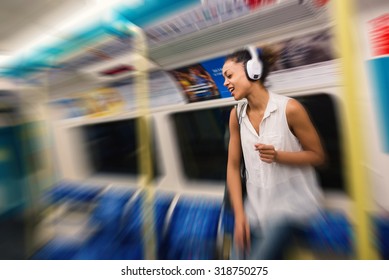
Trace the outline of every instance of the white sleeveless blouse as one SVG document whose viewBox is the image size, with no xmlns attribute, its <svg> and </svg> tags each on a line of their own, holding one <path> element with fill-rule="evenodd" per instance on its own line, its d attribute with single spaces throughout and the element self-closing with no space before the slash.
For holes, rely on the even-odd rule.
<svg viewBox="0 0 389 280">
<path fill-rule="evenodd" d="M 245 201 L 245 211 L 251 225 L 259 225 L 264 227 L 269 220 L 280 218 L 286 218 L 301 221 L 318 212 L 319 207 L 319 202 L 322 198 L 322 194 L 318 184 L 314 168 L 310 166 L 297 166 L 274 163 L 269 164 L 260 160 L 258 151 L 255 150 L 254 144 L 259 143 L 273 145 L 277 151 L 301 151 L 302 148 L 298 140 L 292 133 L 289 128 L 286 117 L 286 104 L 290 98 L 269 92 L 269 100 L 259 130 L 259 136 L 246 115 L 247 106 L 243 106 L 242 118 L 240 128 L 241 140 L 246 169 L 247 181 L 247 197 Z M 241 102 L 238 106 L 239 113 L 243 104 Z"/>
</svg>

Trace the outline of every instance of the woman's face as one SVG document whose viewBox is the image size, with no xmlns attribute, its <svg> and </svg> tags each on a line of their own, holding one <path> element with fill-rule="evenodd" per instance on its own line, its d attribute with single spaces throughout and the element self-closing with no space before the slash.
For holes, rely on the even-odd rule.
<svg viewBox="0 0 389 280">
<path fill-rule="evenodd" d="M 235 100 L 241 100 L 242 98 L 246 98 L 251 89 L 252 84 L 247 78 L 244 67 L 243 63 L 238 63 L 232 60 L 227 60 L 223 66 L 222 71 L 223 75 L 225 79 L 224 84 L 228 89 Z"/>
</svg>

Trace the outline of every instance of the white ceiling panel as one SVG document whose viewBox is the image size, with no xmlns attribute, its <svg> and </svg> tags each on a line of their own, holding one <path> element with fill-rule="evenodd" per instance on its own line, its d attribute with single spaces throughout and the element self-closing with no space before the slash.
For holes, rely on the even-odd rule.
<svg viewBox="0 0 389 280">
<path fill-rule="evenodd" d="M 94 5 L 98 2 L 90 0 L 4 0 L 0 0 L 0 54 L 5 55 L 13 53 L 28 43 L 46 34 L 51 34 L 54 28 L 72 17 L 75 13 L 88 6 Z"/>
</svg>

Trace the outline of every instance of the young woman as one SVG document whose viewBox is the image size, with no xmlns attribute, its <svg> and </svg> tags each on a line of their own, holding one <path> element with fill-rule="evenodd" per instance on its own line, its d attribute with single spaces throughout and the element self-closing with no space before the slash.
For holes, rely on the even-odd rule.
<svg viewBox="0 0 389 280">
<path fill-rule="evenodd" d="M 237 51 L 227 56 L 222 72 L 225 79 L 224 85 L 228 88 L 235 100 L 246 99 L 231 111 L 229 124 L 230 132 L 227 171 L 227 183 L 235 218 L 234 233 L 234 250 L 231 257 L 241 259 L 275 259 L 280 258 L 284 242 L 291 231 L 291 226 L 312 216 L 319 210 L 321 193 L 316 180 L 316 176 L 313 166 L 318 166 L 324 163 L 325 157 L 319 136 L 306 111 L 300 103 L 294 99 L 272 93 L 265 86 L 266 79 L 277 58 L 275 53 L 270 48 L 263 48 L 258 57 L 256 48 L 250 48 Z M 244 158 L 247 181 L 247 198 L 243 201 L 241 188 L 240 165 L 242 155 Z M 242 121 L 239 123 L 239 113 Z"/>
</svg>

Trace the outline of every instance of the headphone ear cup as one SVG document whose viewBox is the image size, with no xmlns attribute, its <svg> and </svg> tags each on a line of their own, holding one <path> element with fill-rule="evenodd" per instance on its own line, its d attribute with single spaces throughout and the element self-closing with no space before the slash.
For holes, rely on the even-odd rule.
<svg viewBox="0 0 389 280">
<path fill-rule="evenodd" d="M 246 74 L 249 80 L 256 81 L 260 79 L 262 74 L 262 64 L 260 61 L 256 61 L 252 59 L 249 59 L 245 64 L 245 68 Z"/>
<path fill-rule="evenodd" d="M 250 68 L 249 70 L 250 65 L 249 67 L 249 61 L 251 60 L 247 61 L 244 63 L 244 67 L 247 78 L 252 81 L 253 80 L 250 75 L 251 75 Z"/>
</svg>

